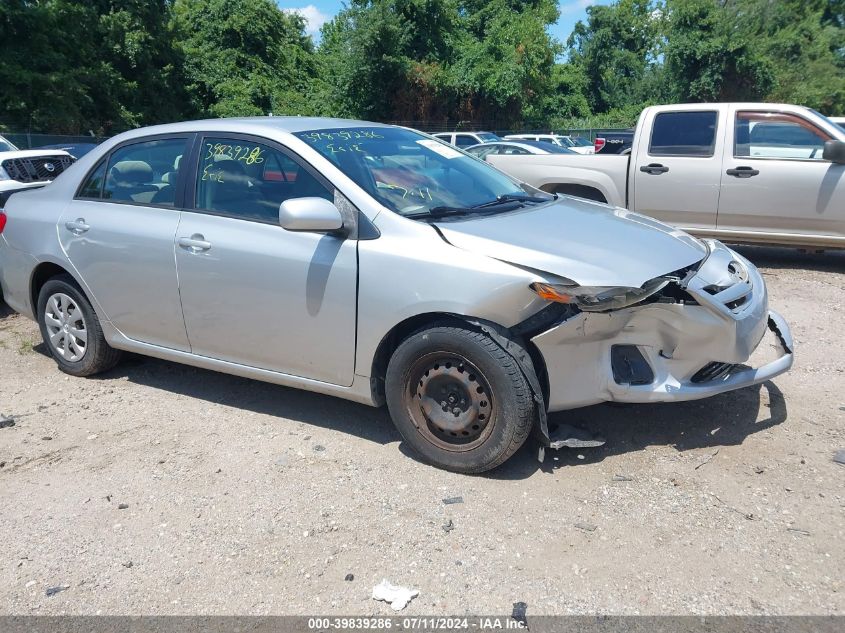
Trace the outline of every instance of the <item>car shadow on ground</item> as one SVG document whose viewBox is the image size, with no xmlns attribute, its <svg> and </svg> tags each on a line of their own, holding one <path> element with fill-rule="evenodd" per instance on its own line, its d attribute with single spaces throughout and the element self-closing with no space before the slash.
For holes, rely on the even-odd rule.
<svg viewBox="0 0 845 633">
<path fill-rule="evenodd" d="M 537 459 L 538 444 L 531 436 L 521 450 L 502 466 L 484 476 L 506 480 L 527 478 L 539 470 L 552 472 L 561 467 L 596 463 L 614 455 L 645 450 L 650 446 L 671 446 L 680 451 L 740 444 L 750 435 L 778 425 L 787 419 L 787 407 L 781 392 L 773 382 L 700 400 L 679 403 L 634 405 L 602 404 L 548 415 L 550 425 L 569 424 L 603 436 L 607 442 L 599 448 L 547 450 L 542 464 Z M 338 398 L 239 377 L 133 354 L 127 354 L 117 368 L 91 379 L 107 381 L 122 378 L 141 385 L 242 410 L 282 418 L 352 435 L 379 444 L 400 442 L 399 450 L 405 455 L 420 462 L 419 456 L 404 442 L 392 423 L 386 407 L 374 408 Z M 33 347 L 33 351 L 52 358 L 42 341 Z M 8 306 L 0 301 L 0 319 L 13 313 Z M 766 402 L 761 396 L 763 389 L 769 394 Z"/>
<path fill-rule="evenodd" d="M 671 446 L 681 451 L 741 444 L 749 436 L 784 422 L 787 418 L 787 407 L 782 394 L 773 382 L 701 400 L 681 403 L 630 405 L 604 404 L 549 415 L 550 424 L 570 424 L 601 435 L 606 439 L 605 445 L 597 448 L 547 450 L 542 465 L 537 459 L 537 443 L 531 436 L 522 449 L 500 468 L 482 475 L 496 479 L 513 480 L 528 478 L 539 470 L 551 473 L 562 467 L 572 467 L 600 462 L 611 456 L 645 450 L 651 446 Z M 121 364 L 113 370 L 92 379 L 107 381 L 123 378 L 137 384 L 233 408 L 236 412 L 245 411 L 272 416 L 351 435 L 382 445 L 400 441 L 399 450 L 406 456 L 421 462 L 419 457 L 402 439 L 390 420 L 386 407 L 378 409 L 337 398 L 127 353 Z M 43 355 L 50 355 L 42 342 L 33 349 Z M 764 389 L 769 398 L 761 397 Z"/>
<path fill-rule="evenodd" d="M 598 463 L 611 456 L 642 451 L 652 446 L 671 446 L 678 452 L 742 444 L 746 437 L 782 423 L 787 419 L 787 406 L 782 393 L 772 381 L 701 400 L 675 403 L 618 405 L 603 404 L 549 415 L 550 424 L 567 424 L 586 429 L 607 439 L 603 446 L 594 448 L 547 450 L 542 465 L 537 459 L 536 445 L 530 440 L 521 451 L 500 468 L 489 475 L 503 480 L 524 479 L 540 469 L 546 472 L 554 472 L 559 468 Z M 626 476 L 632 473 L 615 473 Z"/>
<path fill-rule="evenodd" d="M 0 318 L 4 318 L 12 315 L 14 312 L 3 300 L 2 295 L 0 295 Z"/>
<path fill-rule="evenodd" d="M 823 252 L 815 252 L 811 249 L 802 250 L 794 248 L 759 246 L 729 245 L 757 266 L 766 269 L 783 269 L 790 270 L 795 269 L 810 270 L 818 272 L 831 272 L 838 273 L 845 272 L 845 250 L 827 250 Z"/>
<path fill-rule="evenodd" d="M 333 397 L 244 378 L 133 354 L 127 354 L 115 369 L 90 379 L 108 381 L 123 377 L 136 384 L 234 408 L 233 416 L 237 417 L 239 410 L 268 415 L 356 436 L 378 444 L 400 441 L 401 437 L 393 425 L 385 408 L 378 409 Z M 50 355 L 42 342 L 33 349 L 39 353 Z"/>
</svg>

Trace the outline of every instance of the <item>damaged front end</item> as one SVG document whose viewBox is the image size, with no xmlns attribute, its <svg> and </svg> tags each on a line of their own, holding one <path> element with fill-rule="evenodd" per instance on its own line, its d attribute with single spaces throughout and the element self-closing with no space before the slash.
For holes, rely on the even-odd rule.
<svg viewBox="0 0 845 633">
<path fill-rule="evenodd" d="M 787 324 L 778 314 L 769 310 L 765 283 L 753 264 L 717 241 L 707 241 L 708 255 L 698 263 L 643 284 L 643 297 L 632 296 L 624 289 L 609 293 L 605 310 L 594 308 L 581 290 L 565 284 L 533 288 L 537 292 L 560 292 L 559 298 L 546 297 L 566 307 L 558 321 L 539 332 L 535 329 L 528 337 L 542 358 L 548 381 L 548 411 L 558 411 L 609 401 L 636 403 L 677 401 L 697 399 L 764 382 L 790 369 L 793 361 L 793 343 Z M 782 350 L 779 358 L 757 369 L 743 366 L 766 334 L 767 327 L 773 331 Z M 588 289 L 589 296 L 596 296 L 595 289 Z M 627 307 L 614 307 L 627 300 Z M 544 444 L 551 444 L 546 432 Z"/>
</svg>

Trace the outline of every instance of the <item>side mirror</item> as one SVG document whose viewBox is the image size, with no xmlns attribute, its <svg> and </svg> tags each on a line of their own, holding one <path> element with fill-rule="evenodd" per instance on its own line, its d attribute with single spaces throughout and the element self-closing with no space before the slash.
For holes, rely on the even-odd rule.
<svg viewBox="0 0 845 633">
<path fill-rule="evenodd" d="M 831 140 L 825 142 L 823 153 L 823 159 L 839 164 L 845 164 L 845 141 Z"/>
<path fill-rule="evenodd" d="M 288 231 L 325 232 L 337 231 L 343 228 L 343 221 L 340 211 L 332 202 L 320 197 L 305 197 L 286 200 L 280 205 L 279 214 L 279 225 Z"/>
</svg>

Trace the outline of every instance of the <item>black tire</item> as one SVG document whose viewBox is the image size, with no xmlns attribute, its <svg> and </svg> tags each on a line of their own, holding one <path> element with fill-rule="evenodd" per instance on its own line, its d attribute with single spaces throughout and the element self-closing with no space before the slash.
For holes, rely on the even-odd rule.
<svg viewBox="0 0 845 633">
<path fill-rule="evenodd" d="M 463 473 L 481 473 L 501 465 L 520 448 L 527 438 L 536 419 L 536 407 L 530 387 L 515 359 L 484 333 L 461 327 L 442 325 L 419 331 L 402 342 L 392 355 L 386 373 L 386 400 L 393 421 L 405 441 L 431 464 L 447 470 Z M 468 416 L 470 426 L 442 426 L 452 422 L 448 416 L 453 412 L 458 425 Z M 445 398 L 457 396 L 456 409 L 449 409 Z M 482 400 L 465 405 L 477 390 Z M 442 392 L 444 401 L 438 404 Z"/>
<path fill-rule="evenodd" d="M 44 343 L 61 370 L 68 374 L 79 377 L 89 376 L 106 371 L 114 367 L 120 360 L 122 353 L 108 345 L 95 311 L 77 283 L 70 275 L 63 274 L 50 278 L 40 290 L 37 303 L 37 319 Z M 52 342 L 47 323 L 47 304 L 51 297 L 59 293 L 70 297 L 82 314 L 84 329 L 87 335 L 84 351 L 75 361 L 64 358 Z"/>
</svg>

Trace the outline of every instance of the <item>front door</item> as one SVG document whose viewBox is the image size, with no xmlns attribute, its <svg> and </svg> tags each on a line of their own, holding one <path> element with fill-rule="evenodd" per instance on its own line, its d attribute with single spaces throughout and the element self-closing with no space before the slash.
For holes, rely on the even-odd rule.
<svg viewBox="0 0 845 633">
<path fill-rule="evenodd" d="M 631 157 L 631 190 L 629 194 L 635 210 L 680 228 L 701 229 L 715 229 L 718 209 L 722 154 L 724 139 L 724 114 L 714 110 L 658 111 L 642 122 L 645 130 L 651 129 L 651 138 L 642 138 L 636 151 Z"/>
<path fill-rule="evenodd" d="M 207 136 L 200 143 L 191 190 L 187 194 L 189 210 L 184 210 L 177 233 L 176 257 L 183 312 L 193 354 L 344 386 L 352 385 L 354 370 L 357 278 L 357 240 L 326 234 L 287 231 L 278 224 L 279 205 L 286 199 L 306 197 L 334 198 L 334 190 L 302 162 L 277 145 L 252 138 Z"/>
<path fill-rule="evenodd" d="M 179 297 L 174 254 L 174 240 L 180 216 L 177 203 L 180 158 L 187 152 L 188 137 L 158 137 L 119 146 L 100 162 L 89 175 L 75 198 L 65 209 L 58 224 L 58 235 L 70 261 L 103 313 L 99 317 L 110 322 L 127 337 L 139 341 L 182 351 L 189 350 Z"/>
<path fill-rule="evenodd" d="M 824 143 L 832 137 L 801 114 L 762 109 L 752 110 L 733 106 L 731 139 L 723 166 L 724 172 L 718 219 L 718 229 L 786 235 L 811 235 L 845 238 L 845 165 L 832 163 L 822 158 Z"/>
</svg>

